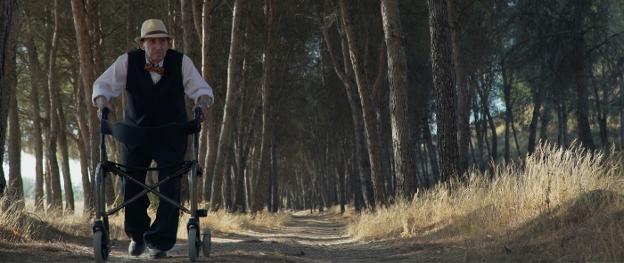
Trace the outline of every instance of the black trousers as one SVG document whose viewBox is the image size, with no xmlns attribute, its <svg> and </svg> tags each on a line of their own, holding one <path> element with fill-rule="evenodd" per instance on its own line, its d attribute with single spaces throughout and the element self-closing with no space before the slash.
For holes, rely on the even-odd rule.
<svg viewBox="0 0 624 263">
<path fill-rule="evenodd" d="M 176 241 L 176 237 L 179 219 L 179 209 L 164 200 L 160 200 L 155 219 L 152 223 L 147 213 L 150 202 L 146 194 L 125 207 L 125 213 L 124 226 L 126 234 L 135 241 L 145 240 L 148 247 L 163 250 L 168 250 L 172 248 Z M 159 167 L 171 167 L 184 161 L 184 156 L 186 149 L 186 140 L 181 140 L 173 146 L 153 145 L 135 146 L 122 144 L 121 150 L 122 160 L 123 164 L 130 167 L 137 167 L 147 168 L 153 159 Z M 160 193 L 175 201 L 180 202 L 180 176 L 159 186 Z M 128 200 L 145 189 L 129 180 L 123 180 L 122 184 L 124 191 L 124 200 Z M 131 171 L 129 175 L 141 182 L 145 182 L 146 176 L 146 171 Z M 165 178 L 175 172 L 176 168 L 158 171 L 158 177 L 159 181 Z"/>
</svg>

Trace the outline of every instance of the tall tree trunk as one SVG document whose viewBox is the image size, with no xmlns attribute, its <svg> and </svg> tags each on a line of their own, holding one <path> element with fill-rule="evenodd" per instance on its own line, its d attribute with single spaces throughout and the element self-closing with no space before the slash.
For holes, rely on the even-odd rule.
<svg viewBox="0 0 624 263">
<path fill-rule="evenodd" d="M 58 98 L 56 76 L 56 63 L 58 44 L 60 22 L 59 13 L 58 0 L 54 0 L 54 7 L 53 11 L 54 21 L 54 26 L 51 45 L 48 72 L 47 71 L 48 87 L 48 91 L 50 95 L 50 102 L 48 110 L 50 115 L 49 122 L 49 134 L 46 149 L 46 157 L 48 164 L 48 173 L 50 180 L 52 189 L 52 197 L 50 207 L 55 212 L 59 212 L 63 209 L 62 200 L 62 195 L 60 181 L 60 175 L 57 158 L 57 142 L 59 134 L 58 107 Z"/>
<path fill-rule="evenodd" d="M 92 58 L 92 62 L 93 68 L 91 69 L 94 74 L 93 76 L 99 76 L 103 71 L 103 60 L 102 47 L 103 41 L 99 16 L 97 12 L 96 0 L 84 0 L 86 14 L 85 19 L 89 37 L 91 41 L 88 44 Z M 105 177 L 106 183 L 109 187 L 106 187 L 106 200 L 108 205 L 112 205 L 119 202 L 123 199 L 121 195 L 122 192 L 120 188 L 121 186 L 120 177 L 110 176 Z M 110 149 L 109 153 L 119 157 L 118 142 L 114 141 L 110 141 L 108 144 Z M 113 103 L 110 110 L 118 116 L 123 116 L 122 110 Z M 96 137 L 93 142 L 94 146 L 98 145 L 99 141 Z M 97 157 L 96 155 L 92 161 L 98 161 Z M 92 94 L 86 94 L 90 96 Z"/>
<path fill-rule="evenodd" d="M 234 168 L 232 173 L 234 177 L 233 185 L 234 191 L 234 200 L 232 208 L 232 212 L 236 212 L 245 213 L 246 209 L 247 209 L 246 204 L 245 186 L 244 184 L 245 180 L 246 160 L 243 160 L 247 157 L 239 156 L 235 158 L 236 154 L 232 154 L 236 161 L 232 160 L 232 167 Z"/>
<path fill-rule="evenodd" d="M 193 14 L 193 10 L 191 0 L 180 0 L 182 24 L 184 43 L 183 47 L 184 53 L 188 55 L 193 61 L 199 57 L 198 51 L 196 47 L 200 43 L 198 38 L 199 36 L 196 31 L 194 31 L 195 28 Z"/>
<path fill-rule="evenodd" d="M 200 15 L 198 8 L 197 0 L 191 0 L 191 4 L 190 2 L 192 14 L 193 24 L 197 38 L 201 38 L 202 37 L 202 33 Z"/>
<path fill-rule="evenodd" d="M 7 39 L 6 50 L 4 59 L 5 83 L 11 94 L 9 101 L 8 126 L 7 145 L 9 166 L 8 183 L 2 205 L 2 210 L 9 208 L 20 210 L 24 208 L 24 196 L 21 172 L 21 141 L 20 122 L 18 113 L 17 90 L 16 55 L 17 43 L 17 34 L 19 30 L 19 20 L 18 22 L 19 13 L 15 13 L 11 19 L 11 30 Z"/>
<path fill-rule="evenodd" d="M 566 102 L 563 94 L 559 94 L 558 97 L 558 143 L 562 146 L 567 146 L 568 144 L 568 113 L 567 104 Z"/>
<path fill-rule="evenodd" d="M 440 181 L 446 181 L 451 178 L 458 175 L 458 164 L 459 158 L 457 140 L 455 78 L 452 61 L 452 57 L 451 36 L 450 36 L 446 1 L 428 0 L 429 14 L 429 23 L 431 38 L 431 57 L 433 80 L 433 84 L 435 92 L 437 126 L 438 138 L 438 150 L 440 158 Z"/>
<path fill-rule="evenodd" d="M 270 188 L 270 207 L 269 211 L 273 213 L 278 212 L 280 204 L 280 199 L 278 195 L 278 162 L 279 158 L 277 153 L 276 136 L 273 134 L 270 146 L 271 159 L 270 180 L 271 183 Z"/>
<path fill-rule="evenodd" d="M 210 198 L 210 189 L 212 181 L 212 174 L 216 157 L 217 137 L 217 125 L 214 116 L 214 106 L 208 112 L 208 116 L 205 117 L 208 120 L 208 124 L 203 126 L 202 136 L 207 137 L 201 141 L 206 141 L 206 146 L 207 152 L 204 158 L 199 158 L 204 164 L 204 170 L 202 196 L 204 201 L 208 202 Z M 202 6 L 202 32 L 201 37 L 202 73 L 203 78 L 207 80 L 209 84 L 212 84 L 212 67 L 213 63 L 210 57 L 211 39 L 211 20 L 214 1 L 210 0 L 204 0 Z"/>
<path fill-rule="evenodd" d="M 511 85 L 509 82 L 508 70 L 507 70 L 504 58 L 502 58 L 500 63 L 501 65 L 502 76 L 503 88 L 503 93 L 505 105 L 505 114 L 504 121 L 505 119 L 504 148 L 504 159 L 506 163 L 510 163 L 510 137 L 511 133 L 512 117 L 511 92 Z"/>
<path fill-rule="evenodd" d="M 588 119 L 589 103 L 586 80 L 586 69 L 585 69 L 587 61 L 586 56 L 584 33 L 585 29 L 583 25 L 586 10 L 588 10 L 591 3 L 587 0 L 574 0 L 572 4 L 574 5 L 573 29 L 574 35 L 572 41 L 573 49 L 572 62 L 574 81 L 574 85 L 577 97 L 576 100 L 576 108 L 577 130 L 579 138 L 584 147 L 591 149 L 595 148 Z"/>
<path fill-rule="evenodd" d="M 7 79 L 7 75 L 5 72 L 5 61 L 7 61 L 7 50 L 10 48 L 7 41 L 13 25 L 12 26 L 14 20 L 12 18 L 14 9 L 16 9 L 16 0 L 6 0 L 1 2 L 0 3 L 0 80 L 0 164 L 5 163 L 4 162 L 4 149 L 6 135 L 7 121 L 9 105 L 9 99 L 11 95 L 10 86 Z M 6 185 L 3 166 L 0 165 L 0 197 L 3 195 Z"/>
<path fill-rule="evenodd" d="M 260 169 L 256 179 L 258 183 L 255 187 L 254 196 L 251 209 L 251 212 L 254 213 L 262 210 L 265 204 L 269 204 L 269 193 L 270 185 L 268 176 L 271 173 L 265 169 L 270 160 L 269 142 L 272 135 L 272 131 L 270 123 L 270 88 L 272 79 L 273 65 L 273 31 L 275 19 L 275 0 L 265 0 L 265 32 L 266 40 L 263 58 L 263 71 L 261 83 L 262 111 L 262 124 L 261 139 L 259 165 Z"/>
<path fill-rule="evenodd" d="M 550 122 L 551 114 L 550 110 L 552 106 L 551 102 L 546 99 L 547 98 L 545 95 L 545 99 L 543 102 L 544 106 L 541 114 L 542 118 L 540 128 L 540 135 L 539 137 L 541 141 L 546 141 L 548 138 L 547 129 Z"/>
<path fill-rule="evenodd" d="M 77 108 L 75 115 L 78 125 L 78 136 L 77 145 L 80 155 L 81 175 L 81 179 L 83 191 L 83 214 L 91 214 L 94 210 L 93 188 L 92 183 L 94 178 L 89 177 L 89 134 L 89 130 L 86 116 L 82 113 L 87 112 L 84 97 L 85 88 L 83 87 L 83 83 L 77 75 L 75 86 L 74 95 L 74 102 Z"/>
<path fill-rule="evenodd" d="M 381 163 L 380 147 L 378 139 L 379 137 L 376 126 L 375 110 L 370 93 L 370 91 L 365 78 L 359 50 L 356 44 L 356 38 L 352 27 L 350 15 L 346 0 L 339 0 L 341 19 L 341 23 L 346 34 L 347 41 L 349 52 L 359 96 L 363 111 L 364 126 L 366 133 L 366 140 L 368 148 L 368 156 L 370 160 L 371 168 L 371 174 L 374 191 L 374 203 L 377 205 L 387 206 L 387 201 Z"/>
<path fill-rule="evenodd" d="M 479 109 L 479 105 L 476 99 L 472 102 L 473 108 L 474 124 L 477 143 L 478 161 L 476 161 L 480 169 L 483 169 L 485 165 L 485 157 L 484 143 L 485 145 L 484 133 L 486 133 L 484 126 L 485 121 L 483 117 L 483 114 L 479 114 L 480 110 Z M 475 81 L 472 82 L 476 85 Z"/>
<path fill-rule="evenodd" d="M 69 162 L 70 162 L 69 152 L 67 142 L 67 136 L 66 125 L 63 125 L 66 123 L 64 110 L 63 105 L 60 100 L 59 89 L 56 89 L 56 93 L 55 98 L 57 101 L 56 105 L 57 105 L 58 124 L 59 132 L 58 141 L 62 159 L 61 164 L 61 168 L 63 176 L 63 187 L 65 195 L 65 199 L 66 203 L 65 209 L 69 214 L 73 214 L 75 209 L 74 198 L 71 179 Z"/>
<path fill-rule="evenodd" d="M 531 87 L 533 102 L 533 109 L 531 121 L 529 126 L 529 130 L 528 149 L 526 153 L 531 154 L 535 151 L 537 132 L 538 120 L 540 115 L 540 111 L 542 106 L 543 96 L 543 87 L 532 82 Z M 538 82 L 541 83 L 541 81 Z"/>
<path fill-rule="evenodd" d="M 33 141 L 35 160 L 35 174 L 34 199 L 35 209 L 43 209 L 43 198 L 44 194 L 43 189 L 43 149 L 42 130 L 41 123 L 39 94 L 41 86 L 41 83 L 38 78 L 30 78 L 31 89 L 30 100 L 32 112 L 31 113 L 33 124 Z M 31 76 L 41 76 L 42 72 L 40 63 L 38 59 L 38 54 L 34 40 L 34 35 L 32 25 L 29 23 L 25 23 L 27 36 L 26 43 Z M 29 10 L 26 8 L 26 18 L 31 18 Z"/>
<path fill-rule="evenodd" d="M 607 118 L 607 114 L 602 104 L 607 101 L 605 95 L 601 96 L 597 86 L 594 82 L 592 85 L 596 102 L 597 120 L 599 127 L 599 131 L 601 146 L 606 149 L 609 144 L 609 140 L 608 138 L 609 136 Z M 604 90 L 602 93 L 605 94 Z M 593 82 L 593 75 L 592 80 Z"/>
<path fill-rule="evenodd" d="M 431 173 L 429 177 L 425 179 L 425 187 L 429 187 L 433 186 L 436 182 L 440 180 L 441 172 L 439 159 L 437 154 L 438 150 L 433 143 L 433 140 L 429 123 L 429 113 L 426 113 L 422 122 L 422 132 L 428 154 L 429 162 L 431 166 Z"/>
<path fill-rule="evenodd" d="M 199 57 L 199 53 L 197 48 L 200 43 L 198 38 L 199 36 L 196 31 L 194 31 L 195 25 L 194 27 L 193 8 L 190 0 L 180 0 L 180 13 L 182 21 L 183 47 L 184 52 L 192 61 L 196 61 Z M 197 192 L 197 188 L 195 189 L 189 189 L 189 182 L 186 176 L 181 178 L 181 200 L 188 200 L 190 191 L 192 190 Z M 192 148 L 188 147 L 187 151 L 187 155 L 190 159 Z M 192 109 L 192 104 L 187 99 L 187 109 L 191 109 Z M 192 143 L 190 136 L 188 139 L 188 145 Z M 193 112 L 191 110 L 187 112 Z"/>
<path fill-rule="evenodd" d="M 472 97 L 470 96 L 469 87 L 467 84 L 466 75 L 461 45 L 461 29 L 462 31 L 459 12 L 461 8 L 459 5 L 463 3 L 463 1 L 453 0 L 447 0 L 448 7 L 449 22 L 451 26 L 451 35 L 453 58 L 458 95 L 458 107 L 457 112 L 459 133 L 458 136 L 459 161 L 458 166 L 458 173 L 462 176 L 467 169 L 469 164 L 469 143 L 471 139 L 469 120 L 471 101 Z"/>
<path fill-rule="evenodd" d="M 225 158 L 227 151 L 230 146 L 230 131 L 233 118 L 236 108 L 235 101 L 239 91 L 238 82 L 241 75 L 243 61 L 243 57 L 241 52 L 242 22 L 242 16 L 247 13 L 245 12 L 246 5 L 240 0 L 235 0 L 233 10 L 233 14 L 230 49 L 229 54 L 228 65 L 227 90 L 222 123 L 219 136 L 217 152 L 213 173 L 213 177 L 210 204 L 213 211 L 221 208 L 223 202 L 221 185 L 222 185 L 224 173 L 226 169 L 225 162 Z"/>
<path fill-rule="evenodd" d="M 85 0 L 87 16 L 85 16 L 88 27 L 90 37 L 92 41 L 90 45 L 91 51 L 93 58 L 93 69 L 96 76 L 101 74 L 103 71 L 103 56 L 102 51 L 104 50 L 102 47 L 103 42 L 100 21 L 98 13 L 96 11 L 96 2 L 103 3 L 103 2 L 95 0 Z"/>
<path fill-rule="evenodd" d="M 388 77 L 390 85 L 390 112 L 391 118 L 394 165 L 395 169 L 397 190 L 401 192 L 404 197 L 410 197 L 415 189 L 415 171 L 413 168 L 416 162 L 414 152 L 409 150 L 409 135 L 407 94 L 407 64 L 405 52 L 402 39 L 402 31 L 400 21 L 399 9 L 397 0 L 382 0 L 381 5 L 385 42 L 387 47 L 388 65 Z"/>
<path fill-rule="evenodd" d="M 90 150 L 90 174 L 91 181 L 93 184 L 94 175 L 98 161 L 98 157 L 99 129 L 99 121 L 95 107 L 92 107 L 92 101 L 91 96 L 93 92 L 93 88 L 92 85 L 95 79 L 93 70 L 94 68 L 93 58 L 90 47 L 91 39 L 88 32 L 88 25 L 84 13 L 84 3 L 80 0 L 71 0 L 73 19 L 76 35 L 78 50 L 80 69 L 83 85 L 85 91 L 83 99 L 87 108 L 88 114 L 89 139 L 87 148 Z"/>
<path fill-rule="evenodd" d="M 490 157 L 493 161 L 497 161 L 498 157 L 498 138 L 496 130 L 496 126 L 493 118 L 490 111 L 489 99 L 487 87 L 482 86 L 480 92 L 480 97 L 482 109 L 484 116 L 492 135 L 491 140 L 491 149 L 489 146 L 490 152 Z"/>
</svg>

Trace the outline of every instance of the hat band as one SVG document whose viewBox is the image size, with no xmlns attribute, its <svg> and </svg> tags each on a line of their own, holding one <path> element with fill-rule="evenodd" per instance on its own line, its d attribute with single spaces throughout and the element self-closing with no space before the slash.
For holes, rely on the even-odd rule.
<svg viewBox="0 0 624 263">
<path fill-rule="evenodd" d="M 145 37 L 149 35 L 160 34 L 168 34 L 168 32 L 160 30 L 155 30 L 157 31 L 151 31 L 144 34 L 143 37 Z"/>
</svg>

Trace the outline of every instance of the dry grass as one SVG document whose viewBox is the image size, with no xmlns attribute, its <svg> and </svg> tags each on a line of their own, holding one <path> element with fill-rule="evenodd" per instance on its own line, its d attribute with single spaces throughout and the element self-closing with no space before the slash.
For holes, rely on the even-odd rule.
<svg viewBox="0 0 624 263">
<path fill-rule="evenodd" d="M 233 233 L 241 232 L 242 230 L 246 230 L 258 228 L 269 228 L 276 229 L 280 227 L 289 219 L 290 215 L 287 213 L 281 212 L 273 214 L 266 211 L 259 212 L 254 215 L 251 214 L 231 213 L 221 210 L 214 212 L 209 212 L 207 217 L 201 219 L 202 229 L 209 228 L 212 232 Z M 181 227 L 178 228 L 178 237 L 186 237 L 186 223 L 188 220 L 189 216 L 185 214 L 180 220 Z"/>
<path fill-rule="evenodd" d="M 526 159 L 524 168 L 514 165 L 503 165 L 494 168 L 492 174 L 471 171 L 468 184 L 440 185 L 428 191 L 419 193 L 411 201 L 401 200 L 391 207 L 353 217 L 348 230 L 355 237 L 363 240 L 393 238 L 398 236 L 416 239 L 425 242 L 459 244 L 477 254 L 481 253 L 491 260 L 492 250 L 503 251 L 503 245 L 509 251 L 523 251 L 523 259 L 534 255 L 536 259 L 567 260 L 595 260 L 620 261 L 624 259 L 624 223 L 621 219 L 624 214 L 624 191 L 622 159 L 614 156 L 609 157 L 602 153 L 588 153 L 576 145 L 566 150 L 550 145 L 544 145 Z"/>
<path fill-rule="evenodd" d="M 91 224 L 87 218 L 76 215 L 63 216 L 59 213 L 55 214 L 37 213 L 26 210 L 12 209 L 6 209 L 0 215 L 0 240 L 16 242 L 23 242 L 37 240 L 41 241 L 72 240 L 79 239 L 92 234 Z"/>
<path fill-rule="evenodd" d="M 40 241 L 54 241 L 61 240 L 65 241 L 88 240 L 92 237 L 92 220 L 89 216 L 77 215 L 57 215 L 32 212 L 10 208 L 0 213 L 0 240 L 15 242 Z M 202 229 L 207 227 L 214 232 L 234 233 L 245 229 L 262 228 L 278 228 L 289 219 L 289 214 L 281 212 L 273 214 L 265 211 L 253 215 L 249 214 L 234 214 L 223 211 L 213 212 L 209 213 L 208 217 L 201 219 Z M 127 240 L 123 227 L 123 210 L 113 216 L 109 217 L 110 233 L 110 239 Z M 190 215 L 184 214 L 179 218 L 178 237 L 185 240 L 187 236 L 186 224 Z M 147 211 L 152 221 L 155 217 L 155 210 L 151 209 Z"/>
</svg>

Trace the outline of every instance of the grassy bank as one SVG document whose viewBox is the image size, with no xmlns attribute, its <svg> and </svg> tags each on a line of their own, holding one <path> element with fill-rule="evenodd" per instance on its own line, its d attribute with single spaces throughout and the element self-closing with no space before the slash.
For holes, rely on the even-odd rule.
<svg viewBox="0 0 624 263">
<path fill-rule="evenodd" d="M 349 226 L 349 233 L 362 240 L 394 238 L 398 236 L 420 242 L 449 244 L 466 249 L 465 259 L 508 260 L 617 261 L 624 261 L 624 179 L 621 158 L 613 154 L 608 156 L 602 153 L 589 153 L 576 146 L 566 150 L 550 145 L 540 147 L 532 156 L 526 158 L 524 167 L 517 165 L 498 165 L 490 173 L 471 172 L 467 185 L 455 184 L 451 192 L 447 186 L 441 185 L 428 191 L 419 193 L 411 200 L 403 200 L 390 207 L 355 216 Z"/>
</svg>

